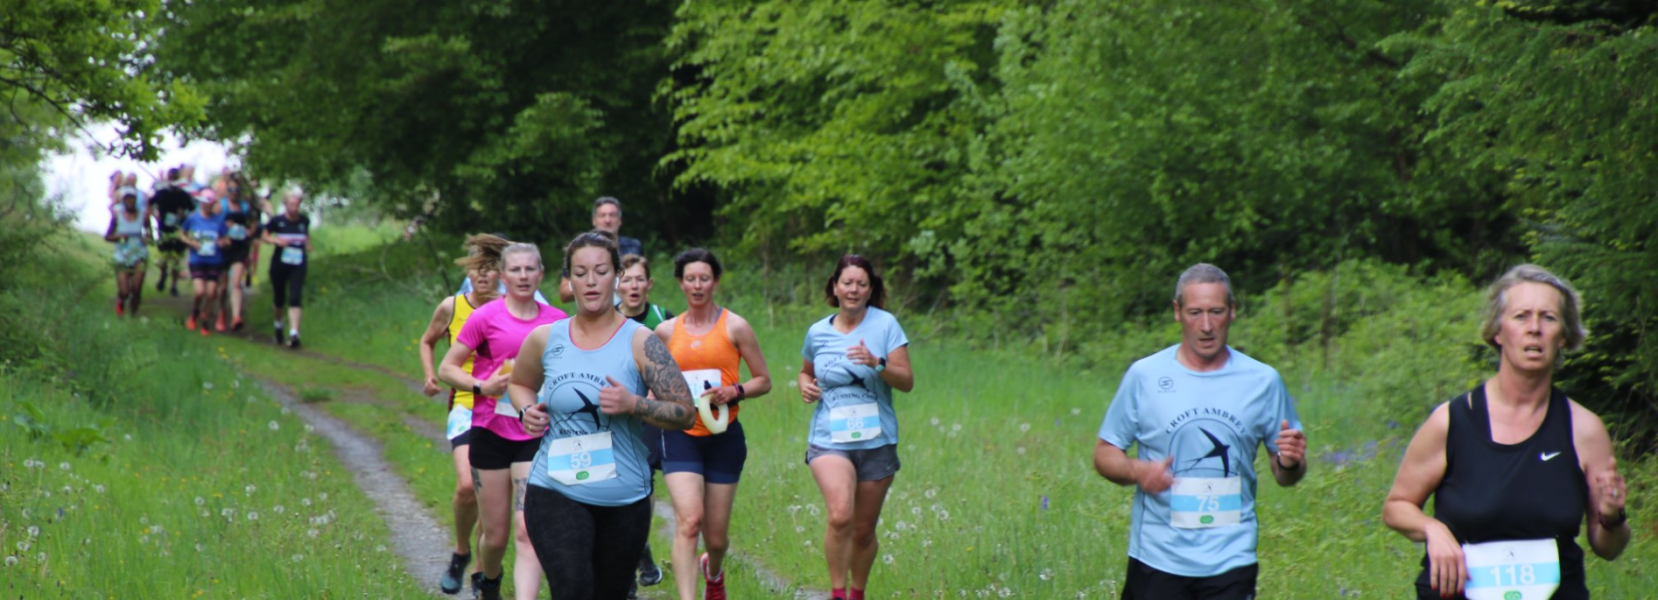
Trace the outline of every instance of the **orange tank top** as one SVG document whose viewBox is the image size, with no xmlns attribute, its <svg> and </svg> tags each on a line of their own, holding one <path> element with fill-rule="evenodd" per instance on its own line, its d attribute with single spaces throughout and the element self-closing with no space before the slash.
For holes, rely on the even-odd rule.
<svg viewBox="0 0 1658 600">
<path fill-rule="evenodd" d="M 688 333 L 684 326 L 685 315 L 681 315 L 675 322 L 673 334 L 668 344 L 668 348 L 689 384 L 693 397 L 703 394 L 707 388 L 739 384 L 741 354 L 727 332 L 726 318 L 729 312 L 722 308 L 719 316 L 709 332 L 699 336 Z M 700 437 L 713 435 L 705 426 L 699 414 L 696 422 L 687 434 Z M 730 405 L 730 422 L 736 422 L 741 405 Z"/>
</svg>

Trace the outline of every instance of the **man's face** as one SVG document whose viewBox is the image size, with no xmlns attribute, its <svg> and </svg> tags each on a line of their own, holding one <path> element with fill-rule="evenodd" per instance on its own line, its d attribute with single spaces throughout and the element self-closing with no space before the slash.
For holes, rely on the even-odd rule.
<svg viewBox="0 0 1658 600">
<path fill-rule="evenodd" d="M 607 231 L 613 233 L 618 233 L 622 223 L 621 209 L 616 205 L 607 203 L 599 206 L 593 213 L 592 223 L 594 228 Z"/>
<path fill-rule="evenodd" d="M 1186 285 L 1182 291 L 1182 302 L 1175 304 L 1176 318 L 1182 329 L 1182 344 L 1191 355 L 1205 362 L 1213 360 L 1225 351 L 1229 327 L 1235 316 L 1233 308 L 1227 301 L 1227 285 L 1220 283 L 1194 283 Z"/>
</svg>

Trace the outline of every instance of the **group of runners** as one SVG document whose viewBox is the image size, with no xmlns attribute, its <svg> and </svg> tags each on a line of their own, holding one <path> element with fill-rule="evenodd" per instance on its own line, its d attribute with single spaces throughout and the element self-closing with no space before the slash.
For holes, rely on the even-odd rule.
<svg viewBox="0 0 1658 600">
<path fill-rule="evenodd" d="M 1587 600 L 1583 552 L 1576 541 L 1580 525 L 1587 523 L 1588 543 L 1597 556 L 1614 560 L 1629 543 L 1625 482 L 1618 473 L 1608 432 L 1599 418 L 1552 385 L 1563 352 L 1580 347 L 1586 337 L 1577 291 L 1559 278 L 1534 265 L 1520 265 L 1499 278 L 1488 290 L 1482 339 L 1499 353 L 1497 375 L 1438 407 L 1411 439 L 1384 507 L 1383 522 L 1407 538 L 1426 545 L 1415 597 L 1484 600 Z M 1214 265 L 1198 264 L 1179 275 L 1173 300 L 1174 315 L 1181 328 L 1181 342 L 1134 363 L 1126 372 L 1102 423 L 1093 459 L 1098 473 L 1116 484 L 1135 487 L 1122 597 L 1135 600 L 1190 599 L 1248 600 L 1255 597 L 1258 573 L 1255 457 L 1264 445 L 1273 478 L 1280 486 L 1294 486 L 1308 472 L 1307 443 L 1296 409 L 1277 371 L 1226 344 L 1236 305 L 1228 276 Z M 1433 516 L 1423 512 L 1429 496 L 1434 498 Z"/>
<path fill-rule="evenodd" d="M 652 303 L 653 273 L 636 240 L 620 236 L 621 202 L 602 197 L 594 204 L 594 229 L 571 240 L 563 252 L 559 296 L 575 308 L 571 315 L 536 298 L 545 269 L 537 247 L 483 234 L 466 241 L 468 286 L 438 305 L 421 347 L 428 394 L 453 388 L 448 431 L 454 447 L 456 547 L 439 585 L 448 594 L 461 591 L 472 556 L 473 522 L 482 524 L 472 588 L 479 598 L 500 598 L 508 536 L 518 549 L 513 571 L 517 599 L 535 598 L 544 577 L 558 598 L 621 600 L 663 579 L 648 546 L 654 471 L 661 470 L 676 517 L 670 560 L 681 600 L 724 598 L 732 507 L 748 452 L 740 411 L 745 402 L 768 394 L 774 384 L 752 326 L 717 300 L 723 266 L 713 252 L 698 248 L 678 253 L 671 267 L 688 309 L 678 316 Z M 1522 264 L 1490 286 L 1482 338 L 1499 353 L 1497 375 L 1436 409 L 1410 443 L 1384 508 L 1384 523 L 1426 548 L 1417 597 L 1522 600 L 1588 598 L 1577 528 L 1586 521 L 1592 551 L 1610 561 L 1627 546 L 1626 490 L 1603 422 L 1552 385 L 1561 354 L 1584 342 L 1578 292 L 1537 266 Z M 1227 344 L 1236 304 L 1228 274 L 1211 264 L 1196 264 L 1178 276 L 1171 304 L 1181 340 L 1129 366 L 1106 412 L 1092 458 L 1101 477 L 1134 489 L 1123 598 L 1252 600 L 1259 576 L 1256 456 L 1265 447 L 1272 480 L 1293 487 L 1309 470 L 1308 443 L 1294 402 L 1276 370 Z M 824 546 L 832 599 L 863 600 L 879 548 L 877 532 L 882 505 L 900 466 L 892 394 L 915 386 L 904 329 L 883 307 L 885 286 L 869 259 L 847 254 L 836 263 L 823 289 L 833 312 L 804 331 L 797 385 L 802 402 L 815 403 L 804 456 L 828 510 Z M 451 347 L 434 365 L 435 345 L 446 338 Z M 1432 495 L 1433 517 L 1422 510 Z"/>
<path fill-rule="evenodd" d="M 768 395 L 774 384 L 753 326 L 717 299 L 724 266 L 714 253 L 701 247 L 680 252 L 671 267 L 688 308 L 679 316 L 651 302 L 652 268 L 637 240 L 619 235 L 622 203 L 609 197 L 595 201 L 592 229 L 565 246 L 558 289 L 573 315 L 536 298 L 546 269 L 536 246 L 478 234 L 466 240 L 467 286 L 439 303 L 419 347 L 428 395 L 451 389 L 448 428 L 457 480 L 454 498 L 455 549 L 438 585 L 451 595 L 463 589 L 475 549 L 479 556 L 469 582 L 476 598 L 500 599 L 509 535 L 515 547 L 514 590 L 520 600 L 536 597 L 543 577 L 558 598 L 632 599 L 640 585 L 655 585 L 664 579 L 647 541 L 652 517 L 653 473 L 661 470 L 676 517 L 670 558 L 679 598 L 726 598 L 725 566 L 732 510 L 749 449 L 739 415 L 745 402 Z M 804 402 L 817 403 L 804 455 L 829 507 L 824 550 L 836 599 L 862 598 L 878 547 L 875 528 L 883 501 L 899 466 L 892 390 L 909 391 L 914 383 L 903 329 L 883 306 L 885 287 L 870 260 L 850 254 L 837 263 L 825 284 L 825 299 L 836 311 L 806 331 L 798 383 Z M 451 346 L 438 360 L 435 346 L 446 339 Z"/>
<path fill-rule="evenodd" d="M 172 296 L 178 296 L 179 280 L 188 275 L 192 293 L 192 309 L 184 325 L 206 337 L 212 332 L 238 331 L 244 328 L 245 291 L 253 286 L 262 243 L 273 247 L 268 273 L 274 293 L 274 341 L 298 349 L 303 288 L 310 249 L 310 218 L 302 210 L 303 196 L 294 190 L 283 196 L 283 210 L 278 214 L 250 181 L 235 171 L 227 170 L 203 184 L 197 181 L 193 165 L 183 165 L 168 169 L 148 193 L 139 189 L 137 173 L 115 172 L 110 179 L 109 196 L 111 217 L 104 239 L 114 244 L 113 261 L 117 284 L 116 315 L 138 315 L 153 245 L 160 270 L 154 289 L 159 293 L 169 288 Z"/>
</svg>

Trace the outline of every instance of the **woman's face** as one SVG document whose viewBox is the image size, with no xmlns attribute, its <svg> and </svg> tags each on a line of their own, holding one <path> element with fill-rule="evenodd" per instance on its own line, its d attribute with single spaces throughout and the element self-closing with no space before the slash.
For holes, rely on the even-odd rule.
<svg viewBox="0 0 1658 600">
<path fill-rule="evenodd" d="M 718 286 L 718 280 L 714 277 L 712 265 L 702 262 L 693 262 L 684 266 L 679 284 L 690 307 L 700 307 L 705 306 L 712 302 L 714 294 Z"/>
<path fill-rule="evenodd" d="M 633 312 L 648 303 L 648 294 L 653 284 L 652 280 L 648 277 L 645 266 L 636 264 L 625 271 L 618 282 L 618 290 L 621 295 L 621 301 L 623 306 Z"/>
<path fill-rule="evenodd" d="M 842 270 L 834 285 L 834 294 L 842 309 L 850 311 L 861 310 L 866 307 L 871 291 L 871 283 L 867 272 L 859 266 L 848 266 Z"/>
<path fill-rule="evenodd" d="M 487 296 L 492 296 L 496 295 L 501 275 L 499 271 L 495 269 L 479 270 L 478 269 L 469 270 L 468 275 L 472 282 L 474 289 L 480 294 Z"/>
<path fill-rule="evenodd" d="M 129 194 L 122 196 L 122 205 L 127 212 L 137 212 L 137 200 L 136 196 Z"/>
<path fill-rule="evenodd" d="M 1541 283 L 1525 282 L 1509 288 L 1504 294 L 1505 300 L 1499 328 L 1495 340 L 1500 348 L 1502 366 L 1516 368 L 1526 371 L 1552 370 L 1557 355 L 1561 352 L 1564 342 L 1564 330 L 1561 312 L 1562 298 L 1557 288 Z"/>
<path fill-rule="evenodd" d="M 532 254 L 519 252 L 507 255 L 504 259 L 504 272 L 500 274 L 506 283 L 509 296 L 518 301 L 533 301 L 535 293 L 540 285 L 544 272 L 538 258 Z"/>
<path fill-rule="evenodd" d="M 579 311 L 588 314 L 596 314 L 613 310 L 612 301 L 616 288 L 616 276 L 611 253 L 605 248 L 593 246 L 578 248 L 571 257 L 570 272 L 571 284 Z"/>
</svg>

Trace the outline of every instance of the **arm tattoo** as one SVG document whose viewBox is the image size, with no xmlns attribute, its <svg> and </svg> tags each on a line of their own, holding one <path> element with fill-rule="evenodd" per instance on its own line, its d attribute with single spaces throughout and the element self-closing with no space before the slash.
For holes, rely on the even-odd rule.
<svg viewBox="0 0 1658 600">
<path fill-rule="evenodd" d="M 643 375 L 649 389 L 656 395 L 657 399 L 640 398 L 634 410 L 634 415 L 651 424 L 665 429 L 682 430 L 691 427 L 695 421 L 695 413 L 692 407 L 689 387 L 672 356 L 661 339 L 652 334 L 644 342 L 647 366 Z"/>
</svg>

